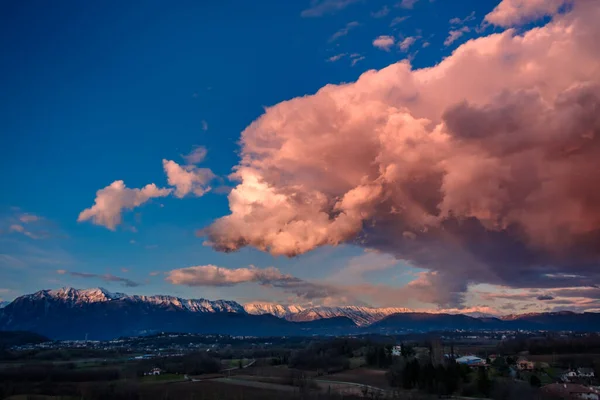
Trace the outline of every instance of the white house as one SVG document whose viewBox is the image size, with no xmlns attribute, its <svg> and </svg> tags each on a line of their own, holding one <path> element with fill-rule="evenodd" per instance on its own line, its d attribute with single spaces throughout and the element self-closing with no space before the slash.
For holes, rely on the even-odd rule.
<svg viewBox="0 0 600 400">
<path fill-rule="evenodd" d="M 485 361 L 481 358 L 472 355 L 470 356 L 464 356 L 456 359 L 455 361 L 460 364 L 463 364 L 471 366 L 481 366 L 485 365 Z"/>
<path fill-rule="evenodd" d="M 577 371 L 577 375 L 578 377 L 587 378 L 592 378 L 595 376 L 594 371 L 592 368 L 578 368 Z"/>
<path fill-rule="evenodd" d="M 159 368 L 157 368 L 155 367 L 145 374 L 146 375 L 161 375 L 161 374 L 163 371 Z"/>
<path fill-rule="evenodd" d="M 402 346 L 400 345 L 395 345 L 397 346 L 393 346 L 392 351 L 392 356 L 401 356 L 402 352 Z"/>
</svg>

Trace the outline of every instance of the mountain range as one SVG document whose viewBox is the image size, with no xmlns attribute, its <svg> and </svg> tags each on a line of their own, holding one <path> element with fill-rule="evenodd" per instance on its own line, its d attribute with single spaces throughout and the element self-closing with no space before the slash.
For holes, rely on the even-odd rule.
<svg viewBox="0 0 600 400">
<path fill-rule="evenodd" d="M 57 290 L 43 290 L 16 298 L 13 302 L 0 309 L 0 330 L 13 331 L 30 331 L 55 339 L 110 339 L 122 336 L 135 336 L 160 332 L 181 332 L 254 336 L 331 335 L 374 333 L 390 333 L 455 329 L 474 330 L 515 329 L 600 331 L 600 314 L 564 312 L 531 314 L 510 316 L 504 319 L 484 316 L 479 318 L 458 314 L 417 313 L 405 308 L 378 308 L 351 306 L 335 307 L 308 307 L 260 303 L 241 304 L 226 300 L 187 299 L 171 296 L 144 296 L 113 293 L 101 288 L 83 289 L 64 288 Z"/>
</svg>

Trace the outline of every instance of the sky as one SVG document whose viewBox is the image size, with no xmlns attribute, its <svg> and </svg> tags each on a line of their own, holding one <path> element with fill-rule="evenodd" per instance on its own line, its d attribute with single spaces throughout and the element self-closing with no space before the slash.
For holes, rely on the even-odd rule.
<svg viewBox="0 0 600 400">
<path fill-rule="evenodd" d="M 7 300 L 42 289 L 99 287 L 127 293 L 289 304 L 394 306 L 420 310 L 504 314 L 558 310 L 591 311 L 600 309 L 600 188 L 600 84 L 599 3 L 592 0 L 406 0 L 185 1 L 67 2 L 10 1 L 0 4 L 0 179 L 0 300 Z"/>
</svg>

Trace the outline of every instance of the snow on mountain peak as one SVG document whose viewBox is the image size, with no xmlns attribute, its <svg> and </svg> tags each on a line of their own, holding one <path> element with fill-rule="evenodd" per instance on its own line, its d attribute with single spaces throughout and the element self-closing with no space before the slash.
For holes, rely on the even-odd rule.
<svg viewBox="0 0 600 400">
<path fill-rule="evenodd" d="M 298 305 L 285 305 L 266 303 L 248 303 L 243 306 L 245 311 L 249 314 L 258 315 L 266 314 L 270 314 L 276 316 L 280 318 L 285 318 L 295 314 L 297 314 L 305 310 L 305 307 Z"/>
<path fill-rule="evenodd" d="M 390 315 L 398 313 L 411 312 L 411 310 L 406 308 L 395 308 L 391 307 L 385 308 L 379 308 L 356 306 L 340 306 L 336 307 L 318 306 L 285 305 L 266 303 L 249 303 L 244 305 L 245 311 L 250 314 L 271 314 L 292 321 L 309 321 L 326 318 L 341 317 L 339 316 L 347 317 L 360 326 L 367 325 L 380 320 Z"/>
<path fill-rule="evenodd" d="M 120 299 L 127 296 L 121 293 L 113 293 L 103 288 L 79 289 L 75 289 L 71 287 L 65 287 L 57 290 L 46 290 L 35 293 L 34 296 L 41 297 L 50 296 L 48 297 L 74 302 L 82 302 L 89 303 L 102 302 Z"/>
</svg>

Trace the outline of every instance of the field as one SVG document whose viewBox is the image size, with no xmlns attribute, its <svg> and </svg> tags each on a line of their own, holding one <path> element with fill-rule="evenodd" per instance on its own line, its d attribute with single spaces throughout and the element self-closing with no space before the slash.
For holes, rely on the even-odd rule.
<svg viewBox="0 0 600 400">
<path fill-rule="evenodd" d="M 382 370 L 361 368 L 342 372 L 324 376 L 318 378 L 319 381 L 328 381 L 347 382 L 371 386 L 383 389 L 391 389 L 385 375 L 386 371 Z"/>
<path fill-rule="evenodd" d="M 184 376 L 177 374 L 163 374 L 159 375 L 152 375 L 144 376 L 140 378 L 140 381 L 145 383 L 160 382 L 172 382 L 181 381 L 185 380 Z"/>
</svg>

